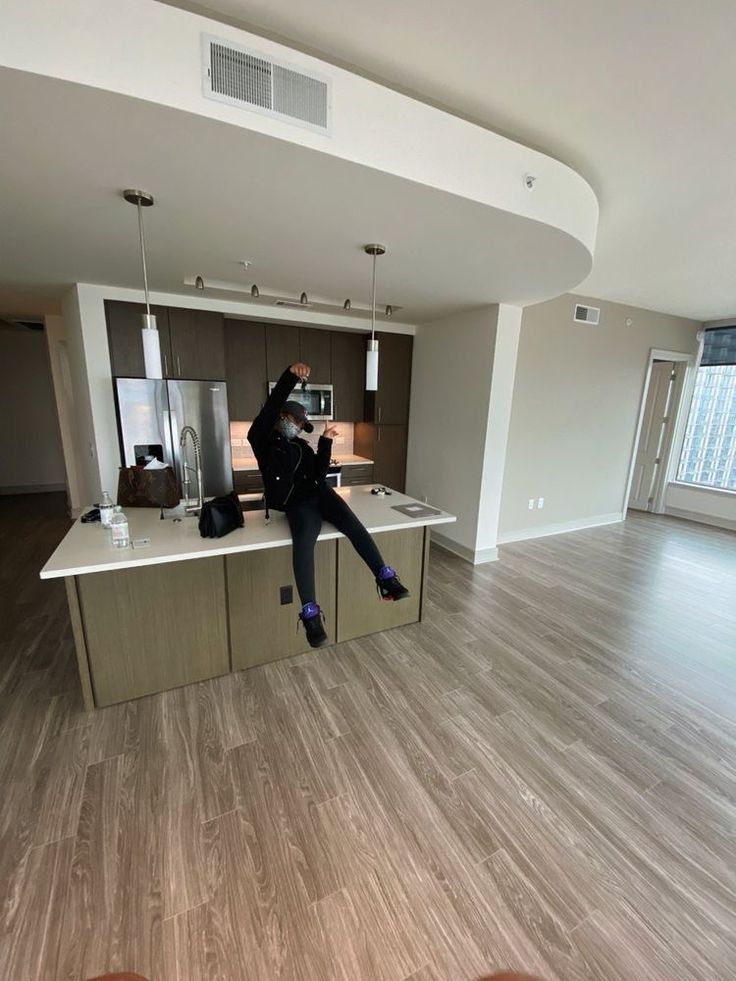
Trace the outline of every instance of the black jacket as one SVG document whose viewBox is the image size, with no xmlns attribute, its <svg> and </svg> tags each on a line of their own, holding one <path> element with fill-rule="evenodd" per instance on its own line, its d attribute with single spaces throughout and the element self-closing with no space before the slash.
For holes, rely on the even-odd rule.
<svg viewBox="0 0 736 981">
<path fill-rule="evenodd" d="M 299 437 L 289 440 L 274 428 L 281 410 L 299 379 L 288 367 L 280 378 L 248 432 L 248 438 L 257 460 L 263 479 L 267 506 L 276 510 L 285 510 L 293 504 L 316 492 L 324 480 L 330 462 L 332 441 L 320 436 L 316 455 L 308 443 Z"/>
</svg>

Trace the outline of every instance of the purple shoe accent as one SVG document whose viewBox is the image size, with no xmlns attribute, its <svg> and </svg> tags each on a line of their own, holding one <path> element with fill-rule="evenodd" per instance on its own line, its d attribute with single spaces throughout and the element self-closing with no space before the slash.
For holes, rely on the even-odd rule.
<svg viewBox="0 0 736 981">
<path fill-rule="evenodd" d="M 311 618 L 319 615 L 321 611 L 319 605 L 313 602 L 305 604 L 300 614 L 302 620 Z"/>
<path fill-rule="evenodd" d="M 397 573 L 392 567 L 388 566 L 384 566 L 380 571 L 378 575 L 378 580 L 385 580 L 390 579 L 396 577 Z"/>
</svg>

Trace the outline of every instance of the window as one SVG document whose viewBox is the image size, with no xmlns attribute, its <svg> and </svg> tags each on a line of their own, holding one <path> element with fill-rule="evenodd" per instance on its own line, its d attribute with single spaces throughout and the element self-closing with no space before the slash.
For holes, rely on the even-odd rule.
<svg viewBox="0 0 736 981">
<path fill-rule="evenodd" d="M 677 477 L 678 481 L 736 491 L 736 326 L 706 330 L 701 362 L 697 375 Z"/>
</svg>

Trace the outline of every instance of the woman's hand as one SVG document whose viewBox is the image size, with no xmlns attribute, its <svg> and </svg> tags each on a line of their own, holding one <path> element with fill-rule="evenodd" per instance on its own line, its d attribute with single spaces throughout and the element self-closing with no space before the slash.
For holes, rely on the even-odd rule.
<svg viewBox="0 0 736 981">
<path fill-rule="evenodd" d="M 339 436 L 340 434 L 338 430 L 334 425 L 330 424 L 326 424 L 323 434 L 322 434 L 324 438 L 331 440 Z"/>
<path fill-rule="evenodd" d="M 290 366 L 290 371 L 302 381 L 304 382 L 308 380 L 311 372 L 310 368 L 307 364 L 301 363 L 296 363 Z"/>
</svg>

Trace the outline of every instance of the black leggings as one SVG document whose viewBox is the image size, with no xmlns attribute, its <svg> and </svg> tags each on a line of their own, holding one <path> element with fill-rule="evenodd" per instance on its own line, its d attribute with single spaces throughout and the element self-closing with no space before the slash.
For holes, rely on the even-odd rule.
<svg viewBox="0 0 736 981">
<path fill-rule="evenodd" d="M 288 508 L 286 514 L 293 537 L 293 570 L 298 592 L 303 605 L 316 601 L 314 549 L 324 519 L 332 524 L 347 537 L 376 577 L 384 565 L 382 557 L 371 536 L 343 499 L 328 485 L 322 485 L 318 492 Z"/>
</svg>

